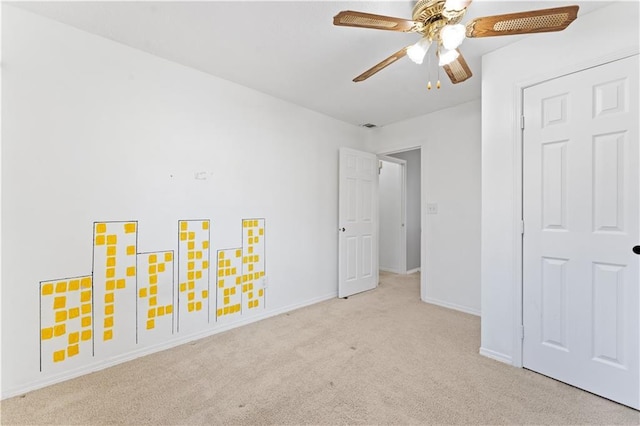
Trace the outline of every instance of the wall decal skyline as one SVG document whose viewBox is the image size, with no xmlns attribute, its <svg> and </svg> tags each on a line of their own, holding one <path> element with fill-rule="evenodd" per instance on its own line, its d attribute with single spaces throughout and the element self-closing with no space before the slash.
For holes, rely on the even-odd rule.
<svg viewBox="0 0 640 426">
<path fill-rule="evenodd" d="M 265 219 L 242 219 L 242 246 L 235 248 L 225 248 L 214 251 L 213 264 L 210 257 L 211 247 L 211 220 L 178 220 L 177 239 L 177 250 L 138 251 L 138 221 L 105 221 L 93 223 L 93 253 L 91 274 L 73 277 L 41 281 L 39 287 L 40 315 L 40 371 L 77 367 L 98 356 L 105 358 L 125 353 L 140 345 L 156 344 L 168 340 L 175 334 L 193 332 L 221 322 L 229 322 L 257 308 L 265 308 Z"/>
</svg>

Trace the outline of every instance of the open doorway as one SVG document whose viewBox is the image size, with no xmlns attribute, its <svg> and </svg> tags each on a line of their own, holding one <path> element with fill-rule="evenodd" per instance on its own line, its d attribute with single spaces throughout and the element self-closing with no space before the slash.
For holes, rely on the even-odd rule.
<svg viewBox="0 0 640 426">
<path fill-rule="evenodd" d="M 406 161 L 388 156 L 380 156 L 379 163 L 379 270 L 399 274 L 405 274 L 407 269 L 406 260 L 407 251 L 406 238 Z"/>
<path fill-rule="evenodd" d="M 379 201 L 380 209 L 379 213 L 380 223 L 379 260 L 380 270 L 403 274 L 410 274 L 420 271 L 421 263 L 421 153 L 420 148 L 415 148 L 406 151 L 387 153 L 379 157 L 381 163 Z"/>
</svg>

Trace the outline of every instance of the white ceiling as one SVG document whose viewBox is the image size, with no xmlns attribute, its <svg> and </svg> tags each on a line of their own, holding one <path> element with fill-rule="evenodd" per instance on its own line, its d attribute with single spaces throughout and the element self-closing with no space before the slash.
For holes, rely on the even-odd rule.
<svg viewBox="0 0 640 426">
<path fill-rule="evenodd" d="M 410 19 L 414 1 L 282 1 L 120 2 L 21 2 L 12 4 L 78 28 L 277 97 L 355 125 L 371 123 L 381 126 L 456 105 L 480 97 L 481 69 L 481 55 L 527 36 L 509 36 L 466 40 L 460 48 L 474 75 L 470 80 L 453 86 L 444 72 L 440 71 L 441 89 L 426 90 L 429 68 L 433 82 L 438 78 L 434 59 L 428 67 L 427 60 L 419 66 L 404 58 L 363 82 L 352 83 L 354 77 L 398 50 L 417 41 L 419 35 L 355 28 L 336 27 L 332 25 L 332 17 L 342 10 L 356 10 Z M 574 4 L 580 4 L 579 16 L 602 6 L 609 2 L 579 1 L 499 1 L 475 0 L 468 11 L 464 23 L 475 17 Z M 548 37 L 554 34 L 536 34 L 527 37 Z"/>
</svg>

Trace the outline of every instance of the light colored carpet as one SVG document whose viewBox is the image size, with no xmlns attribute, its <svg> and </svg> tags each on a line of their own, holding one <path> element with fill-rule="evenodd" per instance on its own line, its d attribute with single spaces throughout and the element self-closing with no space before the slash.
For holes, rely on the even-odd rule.
<svg viewBox="0 0 640 426">
<path fill-rule="evenodd" d="M 478 355 L 480 318 L 424 303 L 419 300 L 418 275 L 406 276 L 382 274 L 380 286 L 376 290 L 353 296 L 346 300 L 335 299 L 139 359 L 1 402 L 2 424 L 636 424 L 640 424 L 640 414 L 636 411 L 526 370 L 514 368 Z"/>
</svg>

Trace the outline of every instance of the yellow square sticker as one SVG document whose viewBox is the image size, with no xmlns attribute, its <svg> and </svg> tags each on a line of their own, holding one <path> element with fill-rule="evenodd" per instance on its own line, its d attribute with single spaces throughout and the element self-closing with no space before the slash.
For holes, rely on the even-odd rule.
<svg viewBox="0 0 640 426">
<path fill-rule="evenodd" d="M 91 287 L 92 280 L 90 277 L 86 277 L 81 279 L 81 287 L 86 289 Z"/>
<path fill-rule="evenodd" d="M 92 322 L 92 320 L 91 316 L 86 316 L 81 318 L 81 324 L 82 328 L 85 328 L 91 326 Z"/>
<path fill-rule="evenodd" d="M 66 304 L 66 296 L 59 296 L 54 298 L 54 304 L 53 308 L 56 309 L 60 309 L 65 308 Z M 90 298 L 90 291 L 89 293 L 89 300 Z"/>
<path fill-rule="evenodd" d="M 42 295 L 48 295 L 53 294 L 54 287 L 52 283 L 47 283 L 43 285 L 42 286 Z"/>
</svg>

